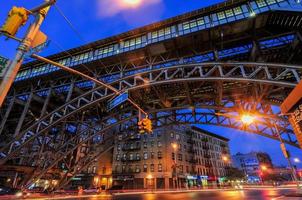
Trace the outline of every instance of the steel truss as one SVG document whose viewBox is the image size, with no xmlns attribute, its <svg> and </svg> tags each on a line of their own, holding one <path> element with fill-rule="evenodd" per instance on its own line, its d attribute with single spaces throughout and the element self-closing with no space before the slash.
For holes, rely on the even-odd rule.
<svg viewBox="0 0 302 200">
<path fill-rule="evenodd" d="M 124 78 L 112 83 L 111 85 L 120 91 L 127 90 L 132 91 L 143 87 L 147 87 L 161 84 L 174 83 L 188 81 L 219 81 L 242 82 L 267 84 L 282 87 L 294 87 L 300 80 L 302 69 L 300 66 L 292 66 L 272 64 L 256 63 L 206 63 L 202 64 L 180 65 L 162 69 L 152 70 Z M 92 106 L 98 103 L 103 102 L 114 96 L 113 93 L 102 87 L 98 87 L 70 101 L 54 111 L 43 117 L 24 131 L 15 134 L 16 138 L 3 148 L 1 150 L 1 156 L 5 157 L 9 154 L 20 150 L 23 144 L 26 144 L 31 141 L 39 135 L 45 132 L 58 123 L 66 118 Z"/>
<path fill-rule="evenodd" d="M 289 92 L 300 80 L 302 72 L 302 67 L 278 64 L 256 63 L 204 63 L 197 64 L 180 65 L 156 69 L 150 69 L 134 75 L 117 80 L 110 85 L 120 91 L 128 90 L 143 107 L 150 112 L 155 126 L 161 126 L 175 123 L 194 124 L 209 124 L 238 129 L 242 129 L 242 124 L 234 119 L 224 116 L 217 116 L 214 112 L 231 112 L 239 115 L 242 110 L 254 110 L 264 118 L 252 125 L 244 128 L 245 131 L 276 139 L 276 132 L 271 124 L 278 122 L 284 141 L 294 146 L 298 146 L 288 122 L 280 117 L 276 117 L 276 113 L 272 110 L 272 105 L 279 105 Z M 50 113 L 45 113 L 24 131 L 15 133 L 15 138 L 2 147 L 0 151 L 0 165 L 12 160 L 18 160 L 18 164 L 33 165 L 37 167 L 37 173 L 28 178 L 33 181 L 33 177 L 41 177 L 51 169 L 57 167 L 58 163 L 66 159 L 65 164 L 70 161 L 72 152 L 82 145 L 86 143 L 99 133 L 102 133 L 110 128 L 122 123 L 136 124 L 137 111 L 128 107 L 122 112 L 117 110 L 111 114 L 104 111 L 106 102 L 115 95 L 104 87 L 98 87 L 72 99 L 70 94 L 66 100 L 66 104 L 54 110 Z M 73 165 L 69 164 L 69 172 L 74 175 L 91 160 L 87 160 L 73 161 Z M 78 123 L 76 135 L 67 135 L 62 129 L 72 121 Z M 95 107 L 103 108 L 97 121 L 93 118 L 91 113 L 96 114 Z M 223 92 L 229 90 L 237 90 L 236 95 Z M 63 176 L 61 184 L 66 184 L 69 179 Z M 59 133 L 54 134 L 53 130 L 60 129 Z M 94 151 L 92 158 L 98 155 L 98 152 Z M 135 96 L 142 96 L 141 100 Z M 145 94 L 139 93 L 142 89 Z M 193 110 L 183 109 L 189 107 Z M 205 108 L 210 112 L 204 112 Z M 184 88 L 178 90 L 180 86 Z"/>
<path fill-rule="evenodd" d="M 89 146 L 89 152 L 81 159 L 68 166 L 68 169 L 62 174 L 57 188 L 60 188 L 64 186 L 69 182 L 71 178 L 75 176 L 92 163 L 104 153 L 112 149 L 113 147 L 113 134 L 104 134 L 104 133 L 119 125 L 123 125 L 124 129 L 133 129 L 137 123 L 137 117 L 132 115 L 133 110 L 128 108 L 121 111 L 117 111 L 103 120 L 100 127 L 98 127 L 99 131 L 96 130 L 92 131 L 93 127 L 81 130 L 71 138 L 52 151 L 53 155 L 49 152 L 49 157 L 40 158 L 37 154 L 34 159 L 40 161 L 35 164 L 36 170 L 26 181 L 26 187 L 29 187 L 33 183 L 47 174 L 53 172 L 58 167 L 58 163 L 66 160 L 66 158 L 71 158 L 75 150 L 84 145 L 90 143 L 92 139 L 98 135 L 105 137 L 101 144 L 96 143 Z M 276 123 L 276 119 L 268 118 L 262 118 L 252 125 L 247 127 L 242 124 L 238 119 L 225 116 L 220 116 L 215 114 L 215 110 L 207 110 L 205 113 L 204 109 L 198 108 L 173 108 L 169 109 L 163 109 L 150 111 L 153 124 L 155 128 L 177 124 L 199 124 L 216 125 L 230 128 L 234 128 L 278 140 L 277 134 L 272 123 Z M 279 120 L 279 129 L 280 127 L 284 138 L 288 138 L 285 142 L 296 146 L 291 130 L 284 128 L 289 126 L 288 122 L 286 121 Z M 77 140 L 77 144 L 73 142 Z"/>
</svg>

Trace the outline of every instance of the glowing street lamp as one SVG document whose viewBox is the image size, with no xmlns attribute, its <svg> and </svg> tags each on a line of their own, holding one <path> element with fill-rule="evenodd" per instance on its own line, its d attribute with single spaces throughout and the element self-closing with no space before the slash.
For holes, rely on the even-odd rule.
<svg viewBox="0 0 302 200">
<path fill-rule="evenodd" d="M 292 160 L 296 163 L 300 163 L 300 159 L 299 158 L 295 158 Z"/>
<path fill-rule="evenodd" d="M 241 116 L 241 119 L 242 123 L 247 124 L 247 125 L 251 124 L 255 121 L 255 117 L 251 115 L 247 114 L 245 114 Z"/>
<path fill-rule="evenodd" d="M 178 189 L 178 182 L 177 167 L 177 157 L 176 153 L 178 146 L 176 142 L 172 143 L 171 145 L 174 151 L 175 166 L 175 170 L 176 184 L 176 189 Z"/>
<path fill-rule="evenodd" d="M 172 143 L 172 147 L 174 150 L 175 152 L 177 149 L 177 145 L 178 147 L 177 143 Z"/>
<path fill-rule="evenodd" d="M 268 168 L 264 165 L 262 165 L 261 168 L 262 171 L 266 171 L 267 169 Z"/>
<path fill-rule="evenodd" d="M 152 179 L 153 178 L 152 174 L 148 174 L 146 178 L 148 179 Z"/>
<path fill-rule="evenodd" d="M 224 156 L 222 157 L 223 161 L 227 162 L 229 160 L 227 156 Z"/>
</svg>

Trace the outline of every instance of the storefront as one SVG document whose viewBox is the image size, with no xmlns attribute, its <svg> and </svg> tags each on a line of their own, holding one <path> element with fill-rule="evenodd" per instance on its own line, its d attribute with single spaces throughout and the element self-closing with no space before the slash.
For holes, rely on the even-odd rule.
<svg viewBox="0 0 302 200">
<path fill-rule="evenodd" d="M 204 187 L 208 185 L 208 176 L 201 176 L 197 175 L 199 176 L 187 176 L 186 178 L 187 186 L 188 188 L 195 187 Z"/>
</svg>

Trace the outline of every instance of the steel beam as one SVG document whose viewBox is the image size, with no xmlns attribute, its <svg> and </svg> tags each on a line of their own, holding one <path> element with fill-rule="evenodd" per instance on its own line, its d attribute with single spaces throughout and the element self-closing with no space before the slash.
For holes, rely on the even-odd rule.
<svg viewBox="0 0 302 200">
<path fill-rule="evenodd" d="M 24 107 L 24 108 L 20 117 L 17 125 L 13 136 L 14 138 L 18 135 L 19 135 L 21 128 L 23 124 L 25 118 L 28 112 L 28 110 L 30 106 L 31 102 L 32 99 L 34 94 L 32 93 L 34 92 L 31 92 Z"/>
<path fill-rule="evenodd" d="M 15 101 L 15 95 L 11 100 L 7 109 L 6 110 L 4 117 L 2 119 L 0 127 L 0 135 L 1 135 L 7 120 L 12 109 Z"/>
</svg>

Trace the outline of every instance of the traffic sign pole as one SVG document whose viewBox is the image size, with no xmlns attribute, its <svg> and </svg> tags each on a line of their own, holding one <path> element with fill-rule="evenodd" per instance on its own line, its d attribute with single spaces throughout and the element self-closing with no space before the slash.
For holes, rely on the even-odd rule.
<svg viewBox="0 0 302 200">
<path fill-rule="evenodd" d="M 55 3 L 55 1 L 53 0 L 45 0 L 45 4 L 41 5 L 37 11 L 35 21 L 29 28 L 25 37 L 19 46 L 15 57 L 13 61 L 11 62 L 6 71 L 0 85 L 0 107 L 1 107 L 11 87 L 20 68 L 23 62 L 24 57 L 25 53 L 29 51 L 30 47 L 36 36 L 39 32 L 40 27 L 45 18 L 45 17 L 49 10 L 51 4 Z"/>
</svg>

